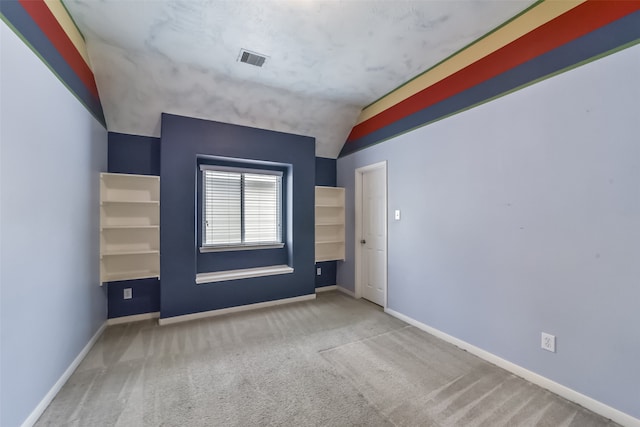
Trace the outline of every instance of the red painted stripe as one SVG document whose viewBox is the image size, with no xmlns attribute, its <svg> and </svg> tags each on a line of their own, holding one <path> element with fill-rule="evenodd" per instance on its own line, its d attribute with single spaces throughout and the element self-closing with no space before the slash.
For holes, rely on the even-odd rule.
<svg viewBox="0 0 640 427">
<path fill-rule="evenodd" d="M 43 0 L 18 0 L 22 6 L 44 33 L 65 60 L 78 76 L 83 83 L 96 98 L 99 98 L 98 92 L 93 73 L 68 36 L 48 7 Z"/>
<path fill-rule="evenodd" d="M 640 9 L 640 0 L 616 1 L 589 0 L 584 3 L 552 20 L 479 60 L 442 80 L 422 90 L 354 127 L 346 142 L 352 142 L 418 111 L 435 104 L 513 68 L 564 44 L 576 39 Z"/>
</svg>

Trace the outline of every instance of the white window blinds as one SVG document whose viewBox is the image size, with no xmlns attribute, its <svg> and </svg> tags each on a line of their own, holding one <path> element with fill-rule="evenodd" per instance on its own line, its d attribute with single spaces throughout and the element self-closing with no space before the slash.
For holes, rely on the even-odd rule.
<svg viewBox="0 0 640 427">
<path fill-rule="evenodd" d="M 204 197 L 204 239 L 203 244 L 207 245 L 238 244 L 242 243 L 241 222 L 241 174 L 221 171 L 206 170 L 203 177 Z"/>
<path fill-rule="evenodd" d="M 282 242 L 281 222 L 282 218 L 281 207 L 281 173 L 273 171 L 245 171 L 241 169 L 216 167 L 202 165 L 203 174 L 203 246 L 231 246 L 273 244 Z"/>
<path fill-rule="evenodd" d="M 243 174 L 244 182 L 244 190 L 243 194 L 244 204 L 244 242 L 250 243 L 281 242 L 280 223 L 280 177 L 272 175 L 250 174 Z"/>
</svg>

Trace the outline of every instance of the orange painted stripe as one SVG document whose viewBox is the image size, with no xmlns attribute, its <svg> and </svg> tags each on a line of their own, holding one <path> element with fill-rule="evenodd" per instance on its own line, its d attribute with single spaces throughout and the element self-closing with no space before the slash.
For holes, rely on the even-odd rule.
<svg viewBox="0 0 640 427">
<path fill-rule="evenodd" d="M 98 92 L 93 73 L 81 55 L 45 3 L 41 0 L 19 0 L 19 2 L 26 11 L 45 34 L 61 55 L 78 76 L 83 83 L 96 98 L 99 98 Z"/>
<path fill-rule="evenodd" d="M 640 0 L 618 1 L 607 1 L 589 0 L 478 61 L 406 99 L 353 128 L 346 143 L 354 141 L 405 117 L 439 102 L 524 63 L 536 57 L 640 9 Z"/>
</svg>

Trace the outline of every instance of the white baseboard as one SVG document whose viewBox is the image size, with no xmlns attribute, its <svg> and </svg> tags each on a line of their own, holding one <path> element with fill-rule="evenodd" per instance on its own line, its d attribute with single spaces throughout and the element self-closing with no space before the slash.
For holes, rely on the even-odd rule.
<svg viewBox="0 0 640 427">
<path fill-rule="evenodd" d="M 76 357 L 65 371 L 21 425 L 21 427 L 30 427 L 34 425 L 63 386 L 74 372 L 106 328 L 107 324 L 105 321 L 99 328 L 89 341 Z"/>
<path fill-rule="evenodd" d="M 335 285 L 330 285 L 328 286 L 324 286 L 316 288 L 315 287 L 315 291 L 316 293 L 323 292 L 332 291 L 337 289 L 337 286 Z"/>
<path fill-rule="evenodd" d="M 146 313 L 134 315 L 124 316 L 115 318 L 111 318 L 106 321 L 108 326 L 140 321 L 145 320 L 152 319 L 156 319 L 160 317 L 160 312 L 149 312 L 151 313 Z"/>
<path fill-rule="evenodd" d="M 346 294 L 347 295 L 351 296 L 352 298 L 356 298 L 355 293 L 352 291 L 338 285 L 337 286 L 337 290 Z"/>
<path fill-rule="evenodd" d="M 280 305 L 303 301 L 311 300 L 316 298 L 316 293 L 305 295 L 296 297 L 264 302 L 232 307 L 221 309 L 183 315 L 159 319 L 159 325 L 165 325 L 187 321 L 233 313 Z"/>
<path fill-rule="evenodd" d="M 454 337 L 405 315 L 385 307 L 385 312 L 407 323 L 473 354 L 530 382 L 548 390 L 564 398 L 580 405 L 604 417 L 612 420 L 626 427 L 640 427 L 640 420 L 630 415 L 616 409 L 538 374 L 504 359 L 480 348 Z"/>
</svg>

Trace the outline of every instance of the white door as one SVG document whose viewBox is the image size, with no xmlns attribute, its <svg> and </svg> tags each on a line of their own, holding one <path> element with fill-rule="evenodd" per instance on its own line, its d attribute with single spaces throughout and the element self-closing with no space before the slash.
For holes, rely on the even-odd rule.
<svg viewBox="0 0 640 427">
<path fill-rule="evenodd" d="M 382 164 L 378 167 L 363 170 L 361 176 L 362 181 L 361 188 L 361 235 L 360 244 L 361 248 L 360 265 L 361 296 L 374 303 L 384 307 L 386 302 L 386 272 L 387 268 L 386 243 L 386 165 Z"/>
</svg>

